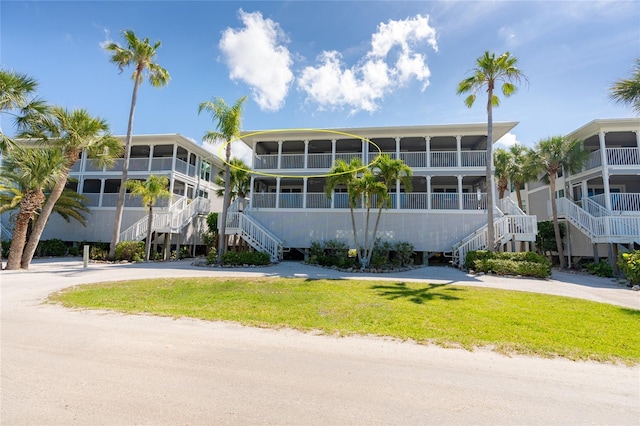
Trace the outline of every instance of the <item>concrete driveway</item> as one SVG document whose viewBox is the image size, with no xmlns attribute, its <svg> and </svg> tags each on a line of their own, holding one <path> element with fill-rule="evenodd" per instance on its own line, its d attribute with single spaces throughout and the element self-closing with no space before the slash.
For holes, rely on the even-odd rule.
<svg viewBox="0 0 640 426">
<path fill-rule="evenodd" d="M 69 310 L 41 302 L 53 291 L 76 284 L 143 277 L 253 275 L 332 277 L 362 276 L 286 262 L 276 266 L 243 270 L 195 268 L 188 261 L 156 264 L 114 265 L 92 264 L 85 270 L 79 260 L 39 262 L 29 271 L 3 271 L 0 276 L 1 318 L 1 424 L 482 424 L 638 424 L 640 417 L 640 368 L 614 365 L 520 356 L 508 357 L 485 350 L 471 352 L 368 337 L 341 338 L 300 333 L 295 331 L 248 328 L 231 323 L 125 315 L 107 312 Z M 511 288 L 568 295 L 639 308 L 638 294 L 604 279 L 560 274 L 550 281 L 471 276 L 451 268 L 429 267 L 375 278 L 413 280 Z"/>
</svg>

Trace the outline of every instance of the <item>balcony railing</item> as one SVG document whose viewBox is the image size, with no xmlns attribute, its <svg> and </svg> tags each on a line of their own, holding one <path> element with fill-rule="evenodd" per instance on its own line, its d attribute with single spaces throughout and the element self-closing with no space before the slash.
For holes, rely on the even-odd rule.
<svg viewBox="0 0 640 426">
<path fill-rule="evenodd" d="M 640 214 L 640 193 L 610 193 L 611 206 L 611 210 L 620 214 Z M 604 193 L 587 198 L 591 201 L 596 203 L 606 209 L 606 197 Z"/>
<path fill-rule="evenodd" d="M 632 147 L 633 148 L 606 148 L 606 156 L 607 164 L 611 166 L 629 166 L 640 165 L 640 149 Z M 592 152 L 591 152 L 585 163 L 584 170 L 588 170 L 602 166 L 601 150 L 597 150 Z"/>
<path fill-rule="evenodd" d="M 307 193 L 307 201 L 306 208 L 331 208 L 331 200 L 323 193 Z"/>
</svg>

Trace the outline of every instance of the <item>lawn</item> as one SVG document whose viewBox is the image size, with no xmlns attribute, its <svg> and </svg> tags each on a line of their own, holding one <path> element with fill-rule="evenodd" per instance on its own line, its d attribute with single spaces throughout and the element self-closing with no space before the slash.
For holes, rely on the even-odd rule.
<svg viewBox="0 0 640 426">
<path fill-rule="evenodd" d="M 107 309 L 134 314 L 143 313 L 166 316 L 232 321 L 251 326 L 275 328 L 286 327 L 306 331 L 314 330 L 337 335 L 375 335 L 469 349 L 487 347 L 503 353 L 517 353 L 549 357 L 558 356 L 576 360 L 589 360 L 635 364 L 640 363 L 640 311 L 611 305 L 564 297 L 522 292 L 460 286 L 404 282 L 356 280 L 318 280 L 291 278 L 224 278 L 173 278 L 92 284 L 75 287 L 51 295 L 49 301 L 76 308 Z"/>
</svg>

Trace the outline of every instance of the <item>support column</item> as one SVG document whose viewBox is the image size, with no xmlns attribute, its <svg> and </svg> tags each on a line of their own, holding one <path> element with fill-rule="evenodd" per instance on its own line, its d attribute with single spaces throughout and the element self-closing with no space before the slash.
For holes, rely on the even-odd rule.
<svg viewBox="0 0 640 426">
<path fill-rule="evenodd" d="M 633 131 L 636 135 L 637 146 L 639 151 L 640 151 L 640 130 Z"/>
<path fill-rule="evenodd" d="M 430 167 L 431 166 L 430 149 L 430 136 L 426 136 L 428 137 L 425 137 L 426 147 L 426 167 Z"/>
<path fill-rule="evenodd" d="M 457 163 L 457 167 L 462 167 L 461 152 L 461 135 L 457 135 L 456 137 Z"/>
<path fill-rule="evenodd" d="M 432 209 L 431 188 L 431 177 L 429 174 L 427 177 L 426 175 L 427 193 L 427 209 L 430 210 Z"/>
<path fill-rule="evenodd" d="M 105 187 L 105 180 L 104 178 L 99 180 L 101 181 L 100 190 L 98 204 L 98 206 L 102 207 L 103 196 Z M 126 202 L 126 197 L 125 200 Z"/>
<path fill-rule="evenodd" d="M 177 148 L 178 148 L 177 144 L 173 144 L 172 164 L 172 176 L 176 169 L 177 152 Z"/>
<path fill-rule="evenodd" d="M 148 172 L 150 172 L 154 169 L 152 169 L 152 164 L 154 151 L 155 145 L 150 145 L 149 160 L 148 168 Z"/>
<path fill-rule="evenodd" d="M 308 167 L 308 156 L 309 140 L 304 140 L 304 168 L 307 169 Z"/>
<path fill-rule="evenodd" d="M 602 172 L 602 176 L 604 189 L 605 201 L 605 206 L 610 212 L 612 208 L 611 203 L 608 166 L 607 157 L 605 138 L 605 132 L 601 130 L 599 133 L 599 143 L 601 152 Z"/>
<path fill-rule="evenodd" d="M 250 183 L 249 202 L 249 208 L 250 210 L 253 206 L 253 200 L 254 196 L 253 195 L 255 192 L 255 176 L 253 175 L 251 175 L 250 179 Z"/>
<path fill-rule="evenodd" d="M 280 171 L 281 168 L 282 152 L 282 145 L 283 141 L 279 140 L 278 143 L 278 148 L 277 167 Z"/>
<path fill-rule="evenodd" d="M 275 204 L 275 208 L 279 208 L 280 194 L 280 187 L 281 179 L 282 178 L 278 177 L 276 179 L 276 193 L 275 198 L 276 196 Z"/>
<path fill-rule="evenodd" d="M 302 208 L 305 209 L 307 208 L 307 185 L 308 179 L 307 177 L 303 177 L 303 193 Z"/>
<path fill-rule="evenodd" d="M 336 139 L 332 139 L 331 142 L 332 145 L 331 160 L 332 167 L 336 160 L 336 144 L 337 140 Z"/>
<path fill-rule="evenodd" d="M 400 150 L 400 145 L 401 139 L 400 137 L 396 137 L 395 140 L 396 144 L 395 148 L 396 154 L 396 159 L 401 159 Z"/>
<path fill-rule="evenodd" d="M 463 201 L 462 184 L 463 178 L 462 174 L 457 176 L 458 184 L 458 209 L 461 210 L 463 209 Z"/>
<path fill-rule="evenodd" d="M 368 144 L 363 138 L 361 141 L 361 159 L 364 165 L 369 164 L 367 150 Z"/>
<path fill-rule="evenodd" d="M 401 206 L 401 202 L 400 181 L 398 178 L 396 181 L 396 210 L 399 210 Z"/>
<path fill-rule="evenodd" d="M 582 197 L 583 199 L 588 198 L 588 184 L 586 180 L 582 180 L 584 181 L 581 181 L 581 185 Z M 584 201 L 583 203 L 583 209 L 584 207 Z"/>
</svg>

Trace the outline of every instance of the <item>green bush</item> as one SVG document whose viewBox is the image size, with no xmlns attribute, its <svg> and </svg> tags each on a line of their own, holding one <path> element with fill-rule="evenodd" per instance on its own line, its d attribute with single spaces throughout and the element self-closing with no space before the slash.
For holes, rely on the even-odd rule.
<svg viewBox="0 0 640 426">
<path fill-rule="evenodd" d="M 618 265 L 625 276 L 631 285 L 640 284 L 640 250 L 636 250 L 628 253 L 622 253 L 619 258 Z"/>
<path fill-rule="evenodd" d="M 108 245 L 103 243 L 95 243 L 90 246 L 90 252 L 89 256 L 91 260 L 107 260 L 108 256 Z"/>
<path fill-rule="evenodd" d="M 214 247 L 210 249 L 206 257 L 207 264 L 212 264 L 217 262 L 218 253 L 216 248 Z"/>
<path fill-rule="evenodd" d="M 80 254 L 80 247 L 76 246 L 71 246 L 70 248 L 69 246 L 68 252 L 69 256 L 79 256 Z"/>
<path fill-rule="evenodd" d="M 407 242 L 398 242 L 394 244 L 395 258 L 398 262 L 400 266 L 406 266 L 412 264 L 412 256 L 414 253 L 414 247 L 411 243 Z"/>
<path fill-rule="evenodd" d="M 465 260 L 465 268 L 475 270 L 476 272 L 493 273 L 500 275 L 514 275 L 527 276 L 541 278 L 548 278 L 551 274 L 551 262 L 543 256 L 532 252 L 497 252 L 493 253 L 486 250 L 469 251 Z"/>
<path fill-rule="evenodd" d="M 180 249 L 178 253 L 178 257 L 179 259 L 183 259 L 192 257 L 188 247 L 185 246 Z"/>
<path fill-rule="evenodd" d="M 41 240 L 38 244 L 36 251 L 37 256 L 53 256 L 58 257 L 66 255 L 67 251 L 66 244 L 62 240 L 58 239 L 52 239 L 48 240 Z"/>
<path fill-rule="evenodd" d="M 225 253 L 222 258 L 222 263 L 226 265 L 267 265 L 271 263 L 271 260 L 269 254 L 265 252 L 235 252 L 231 251 Z"/>
<path fill-rule="evenodd" d="M 1 244 L 2 256 L 3 258 L 7 258 L 9 255 L 9 249 L 11 245 L 11 241 L 2 241 Z"/>
<path fill-rule="evenodd" d="M 145 256 L 145 243 L 141 241 L 122 241 L 117 244 L 115 252 L 115 260 L 119 260 L 134 261 L 136 262 L 144 260 Z"/>
<path fill-rule="evenodd" d="M 584 266 L 590 274 L 595 275 L 601 277 L 609 277 L 609 278 L 614 276 L 614 270 L 612 266 L 605 260 L 601 260 L 597 263 L 586 263 Z"/>
</svg>

